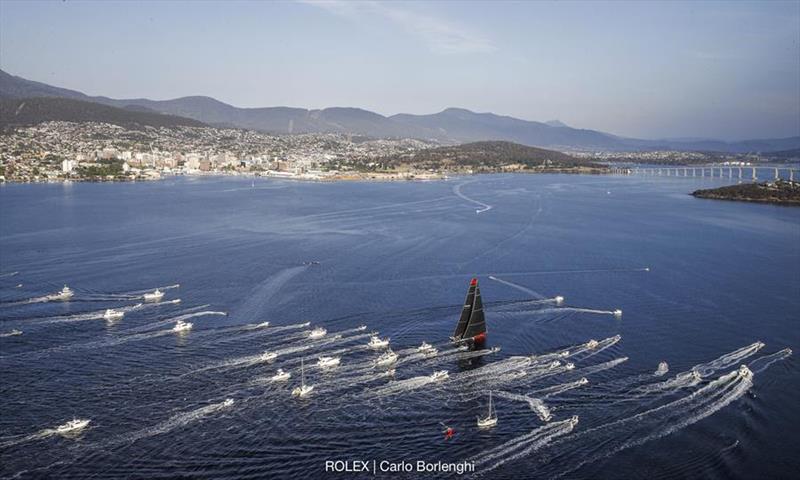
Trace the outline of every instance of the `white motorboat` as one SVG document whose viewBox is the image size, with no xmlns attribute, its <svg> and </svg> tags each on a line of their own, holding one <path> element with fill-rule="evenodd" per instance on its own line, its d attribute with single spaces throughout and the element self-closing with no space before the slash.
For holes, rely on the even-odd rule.
<svg viewBox="0 0 800 480">
<path fill-rule="evenodd" d="M 185 322 L 181 320 L 178 320 L 172 330 L 179 333 L 183 332 L 187 332 L 192 329 L 193 325 L 193 323 L 189 322 Z"/>
<path fill-rule="evenodd" d="M 124 317 L 124 312 L 122 311 L 111 309 L 106 309 L 102 317 L 106 320 L 115 320 L 120 319 Z"/>
<path fill-rule="evenodd" d="M 377 336 L 372 336 L 368 344 L 371 349 L 377 350 L 388 347 L 389 343 L 389 338 L 381 339 Z"/>
<path fill-rule="evenodd" d="M 287 372 L 286 372 L 282 369 L 279 368 L 276 373 L 276 374 L 271 377 L 271 381 L 276 382 L 286 381 L 291 378 L 291 373 Z"/>
<path fill-rule="evenodd" d="M 441 371 L 436 371 L 432 374 L 430 376 L 431 380 L 436 381 L 442 381 L 448 378 L 449 378 L 449 372 L 446 370 L 439 370 Z"/>
<path fill-rule="evenodd" d="M 417 349 L 418 352 L 427 355 L 434 355 L 438 353 L 438 351 L 435 347 L 428 343 L 423 341 L 422 343 Z"/>
<path fill-rule="evenodd" d="M 260 360 L 263 362 L 269 362 L 275 360 L 278 356 L 278 354 L 274 352 L 265 352 L 260 356 Z"/>
<path fill-rule="evenodd" d="M 340 357 L 320 356 L 316 365 L 321 368 L 328 368 L 336 366 L 340 364 Z"/>
<path fill-rule="evenodd" d="M 571 425 L 573 427 L 578 424 L 579 420 L 579 416 L 575 415 L 570 418 L 569 422 Z"/>
<path fill-rule="evenodd" d="M 158 288 L 152 292 L 146 293 L 143 296 L 144 300 L 147 301 L 157 301 L 161 299 L 164 295 L 164 292 L 160 291 Z"/>
<path fill-rule="evenodd" d="M 67 285 L 63 285 L 65 286 L 58 292 L 54 294 L 48 295 L 48 298 L 52 300 L 61 300 L 66 301 L 73 297 L 74 293 Z"/>
<path fill-rule="evenodd" d="M 555 299 L 556 304 L 559 305 L 563 304 L 564 300 L 564 297 L 562 296 L 556 296 Z"/>
<path fill-rule="evenodd" d="M 587 349 L 592 350 L 596 348 L 599 344 L 597 340 L 592 339 L 586 343 L 585 346 Z"/>
<path fill-rule="evenodd" d="M 318 339 L 323 337 L 327 334 L 327 330 L 322 327 L 318 327 L 314 329 L 309 333 L 309 338 L 312 339 Z"/>
<path fill-rule="evenodd" d="M 482 418 L 478 416 L 477 423 L 478 428 L 489 428 L 493 427 L 497 425 L 498 419 L 492 403 L 492 394 L 490 389 L 489 396 L 489 404 L 487 416 Z"/>
<path fill-rule="evenodd" d="M 58 426 L 54 431 L 59 434 L 63 434 L 74 433 L 82 430 L 90 424 L 90 420 L 86 419 L 73 419 L 62 425 Z"/>
<path fill-rule="evenodd" d="M 226 407 L 224 408 L 231 407 L 234 403 L 234 399 L 228 398 L 222 402 L 222 407 Z"/>
<path fill-rule="evenodd" d="M 254 328 L 265 328 L 269 326 L 270 324 L 269 320 L 264 322 L 260 323 L 255 325 Z"/>
<path fill-rule="evenodd" d="M 576 367 L 575 366 L 572 362 L 568 363 L 563 367 L 567 370 L 572 370 Z"/>
<path fill-rule="evenodd" d="M 307 396 L 313 391 L 314 387 L 313 385 L 306 385 L 304 375 L 304 364 L 301 359 L 301 386 L 297 387 L 292 390 L 292 396 L 299 397 L 297 398 L 302 398 Z"/>
<path fill-rule="evenodd" d="M 738 371 L 739 376 L 747 380 L 752 380 L 753 374 L 751 370 L 745 365 L 741 365 Z"/>
<path fill-rule="evenodd" d="M 616 309 L 612 312 L 615 317 L 621 317 L 623 312 L 622 311 L 621 309 Z"/>
<path fill-rule="evenodd" d="M 388 366 L 393 364 L 398 360 L 398 355 L 391 350 L 389 350 L 376 359 L 374 363 L 376 367 Z"/>
<path fill-rule="evenodd" d="M 394 377 L 396 373 L 396 371 L 393 367 L 385 372 L 385 375 L 389 377 Z"/>
<path fill-rule="evenodd" d="M 13 329 L 7 333 L 3 334 L 0 334 L 0 337 L 9 337 L 22 335 L 24 333 L 20 330 L 16 329 Z"/>
</svg>

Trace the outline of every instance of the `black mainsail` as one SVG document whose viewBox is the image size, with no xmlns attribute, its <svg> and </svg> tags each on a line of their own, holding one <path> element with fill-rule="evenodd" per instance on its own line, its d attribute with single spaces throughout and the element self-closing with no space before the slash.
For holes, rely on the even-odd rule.
<svg viewBox="0 0 800 480">
<path fill-rule="evenodd" d="M 473 278 L 471 281 L 459 321 L 452 338 L 454 342 L 467 344 L 472 348 L 482 346 L 486 337 L 486 325 L 481 297 L 477 279 Z"/>
</svg>

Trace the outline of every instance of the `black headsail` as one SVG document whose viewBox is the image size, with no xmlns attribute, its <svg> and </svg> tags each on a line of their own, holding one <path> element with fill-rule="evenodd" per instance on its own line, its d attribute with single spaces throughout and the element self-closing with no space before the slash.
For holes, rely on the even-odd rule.
<svg viewBox="0 0 800 480">
<path fill-rule="evenodd" d="M 467 326 L 463 334 L 463 338 L 472 338 L 477 340 L 476 337 L 482 336 L 484 337 L 487 330 L 483 309 L 480 290 L 475 280 L 475 288 L 473 304 Z"/>
<path fill-rule="evenodd" d="M 466 329 L 471 316 L 475 293 L 477 286 L 477 279 L 472 278 L 464 303 L 459 321 L 452 337 L 454 341 L 461 340 Z"/>
</svg>

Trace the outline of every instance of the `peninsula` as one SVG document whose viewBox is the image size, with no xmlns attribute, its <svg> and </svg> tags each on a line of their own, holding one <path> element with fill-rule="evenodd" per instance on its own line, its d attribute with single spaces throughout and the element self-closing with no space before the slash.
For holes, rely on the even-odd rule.
<svg viewBox="0 0 800 480">
<path fill-rule="evenodd" d="M 774 182 L 754 183 L 750 183 L 720 187 L 713 189 L 703 189 L 692 192 L 692 195 L 698 198 L 755 202 L 800 206 L 800 182 L 792 181 L 778 180 Z"/>
</svg>

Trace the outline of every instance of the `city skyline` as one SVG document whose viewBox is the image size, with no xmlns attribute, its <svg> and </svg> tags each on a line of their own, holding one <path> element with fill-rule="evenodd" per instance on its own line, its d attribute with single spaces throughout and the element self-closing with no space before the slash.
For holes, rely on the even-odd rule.
<svg viewBox="0 0 800 480">
<path fill-rule="evenodd" d="M 580 3 L 504 3 L 502 10 L 486 3 L 281 2 L 277 3 L 237 2 L 234 9 L 216 2 L 151 4 L 79 2 L 14 2 L 0 1 L 0 68 L 14 75 L 87 93 L 112 97 L 164 99 L 203 94 L 239 107 L 289 106 L 313 109 L 337 106 L 358 107 L 384 114 L 406 113 L 425 114 L 456 107 L 538 121 L 558 119 L 571 126 L 639 138 L 713 138 L 730 139 L 800 136 L 800 3 Z"/>
</svg>

